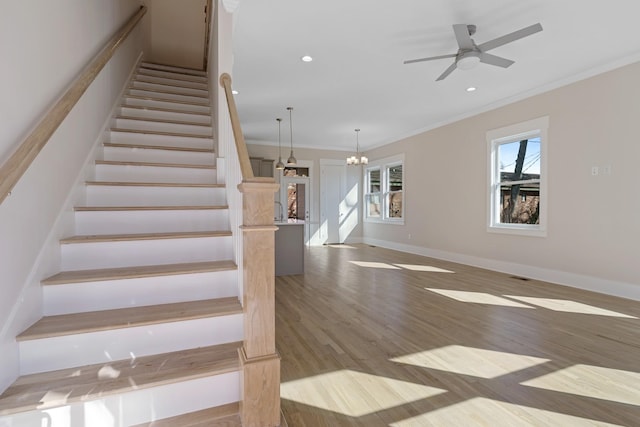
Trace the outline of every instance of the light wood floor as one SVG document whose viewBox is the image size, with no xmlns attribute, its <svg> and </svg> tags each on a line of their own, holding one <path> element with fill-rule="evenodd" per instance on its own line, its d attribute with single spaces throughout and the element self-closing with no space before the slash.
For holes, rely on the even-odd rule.
<svg viewBox="0 0 640 427">
<path fill-rule="evenodd" d="M 282 409 L 290 427 L 355 426 L 566 426 L 611 425 L 640 426 L 640 303 L 582 291 L 427 258 L 361 245 L 311 248 L 306 252 L 306 275 L 276 277 L 276 323 L 277 345 L 282 357 Z"/>
</svg>

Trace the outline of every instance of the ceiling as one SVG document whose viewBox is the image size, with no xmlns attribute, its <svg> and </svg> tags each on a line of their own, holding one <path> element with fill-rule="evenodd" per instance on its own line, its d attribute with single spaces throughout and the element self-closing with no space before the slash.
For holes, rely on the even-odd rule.
<svg viewBox="0 0 640 427">
<path fill-rule="evenodd" d="M 524 1 L 502 0 L 377 0 L 242 0 L 235 14 L 233 86 L 246 140 L 250 143 L 277 144 L 277 117 L 283 117 L 283 144 L 289 144 L 288 105 L 293 107 L 293 146 L 349 150 L 355 149 L 355 128 L 361 128 L 359 136 L 361 148 L 370 149 L 585 77 L 640 60 L 640 33 L 638 29 L 639 0 L 592 1 L 578 0 L 546 0 Z M 492 50 L 492 54 L 514 60 L 515 64 L 506 69 L 484 64 L 467 71 L 456 70 L 444 81 L 434 81 L 453 61 L 448 59 L 403 65 L 404 60 L 453 53 L 458 49 L 451 24 L 476 24 L 477 31 L 473 38 L 479 44 L 538 22 L 542 23 L 542 32 Z M 301 62 L 302 55 L 312 55 L 313 62 Z M 473 92 L 465 91 L 470 85 L 478 89 Z"/>
</svg>

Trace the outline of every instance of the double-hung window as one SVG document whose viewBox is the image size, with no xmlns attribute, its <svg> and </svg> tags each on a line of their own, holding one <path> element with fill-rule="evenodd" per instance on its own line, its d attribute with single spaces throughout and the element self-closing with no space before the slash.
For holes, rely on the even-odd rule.
<svg viewBox="0 0 640 427">
<path fill-rule="evenodd" d="M 403 223 L 404 219 L 404 157 L 400 155 L 370 163 L 365 170 L 365 220 L 375 222 Z"/>
<path fill-rule="evenodd" d="M 544 117 L 488 132 L 487 139 L 489 146 L 489 214 L 488 231 L 544 236 L 546 231 L 546 154 L 548 118 Z"/>
</svg>

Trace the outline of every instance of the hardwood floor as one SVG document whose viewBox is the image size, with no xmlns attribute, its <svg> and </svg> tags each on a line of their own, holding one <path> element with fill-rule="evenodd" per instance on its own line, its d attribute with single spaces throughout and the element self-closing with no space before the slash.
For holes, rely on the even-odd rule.
<svg viewBox="0 0 640 427">
<path fill-rule="evenodd" d="M 290 427 L 353 426 L 577 426 L 640 425 L 640 305 L 636 302 L 510 276 L 485 270 L 364 245 L 309 248 L 306 254 L 305 275 L 276 277 L 276 343 L 282 357 L 282 409 Z"/>
</svg>

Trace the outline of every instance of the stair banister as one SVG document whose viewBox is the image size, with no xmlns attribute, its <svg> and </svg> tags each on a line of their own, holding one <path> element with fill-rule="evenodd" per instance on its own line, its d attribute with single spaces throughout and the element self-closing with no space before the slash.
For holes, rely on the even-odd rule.
<svg viewBox="0 0 640 427">
<path fill-rule="evenodd" d="M 145 6 L 141 6 L 139 10 L 116 32 L 103 48 L 88 64 L 71 84 L 67 90 L 49 109 L 26 138 L 20 143 L 18 147 L 0 168 L 0 204 L 9 194 L 63 121 L 114 54 L 148 10 Z"/>
<path fill-rule="evenodd" d="M 242 197 L 242 255 L 243 286 L 242 297 L 244 316 L 244 336 L 243 345 L 239 352 L 241 367 L 241 390 L 240 413 L 243 427 L 274 427 L 280 425 L 280 359 L 275 346 L 275 229 L 273 211 L 273 195 L 279 187 L 273 178 L 261 177 L 254 177 L 233 96 L 230 76 L 225 73 L 220 76 L 220 84 L 224 88 L 237 156 L 237 165 L 227 164 L 226 168 L 239 167 L 242 177 L 237 187 Z"/>
</svg>

